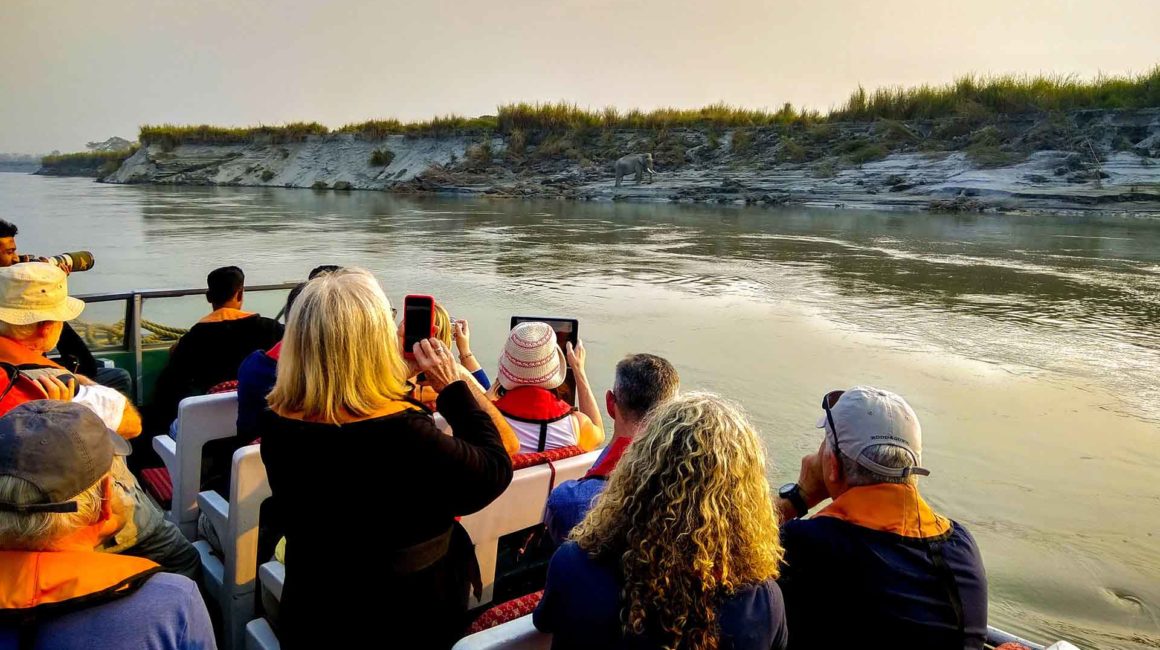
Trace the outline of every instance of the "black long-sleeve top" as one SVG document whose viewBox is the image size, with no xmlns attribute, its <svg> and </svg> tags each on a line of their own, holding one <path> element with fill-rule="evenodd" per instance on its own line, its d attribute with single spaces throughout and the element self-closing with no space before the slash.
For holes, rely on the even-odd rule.
<svg viewBox="0 0 1160 650">
<path fill-rule="evenodd" d="M 449 384 L 438 396 L 437 407 L 455 432 L 453 437 L 439 431 L 428 413 L 413 410 L 341 425 L 313 423 L 281 417 L 267 410 L 260 417 L 262 457 L 286 533 L 286 575 L 280 619 L 290 635 L 333 634 L 339 624 L 343 635 L 380 634 L 394 625 L 423 630 L 424 636 L 453 639 L 467 605 L 467 564 L 472 560 L 470 542 L 454 541 L 448 556 L 431 568 L 406 576 L 390 575 L 382 560 L 393 551 L 407 548 L 446 532 L 456 517 L 476 512 L 497 498 L 512 480 L 512 465 L 494 423 L 477 404 L 465 382 Z M 371 603 L 364 594 L 377 594 Z"/>
</svg>

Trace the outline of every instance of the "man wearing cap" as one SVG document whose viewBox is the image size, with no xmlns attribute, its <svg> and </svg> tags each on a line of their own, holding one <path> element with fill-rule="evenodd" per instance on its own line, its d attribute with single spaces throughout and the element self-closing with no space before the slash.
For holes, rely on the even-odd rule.
<svg viewBox="0 0 1160 650">
<path fill-rule="evenodd" d="M 158 565 L 148 559 L 96 552 L 124 522 L 125 507 L 113 470 L 117 458 L 129 452 L 129 444 L 107 428 L 97 415 L 82 405 L 43 399 L 18 405 L 0 419 L 0 648 L 143 648 L 200 649 L 215 648 L 213 628 L 196 584 L 186 577 L 163 573 Z"/>
<path fill-rule="evenodd" d="M 974 540 L 964 526 L 935 513 L 917 491 L 917 477 L 930 475 L 921 465 L 921 429 L 915 412 L 899 395 L 871 387 L 856 387 L 846 391 L 832 391 L 822 399 L 823 414 L 816 425 L 826 433 L 818 452 L 803 458 L 799 480 L 780 488 L 777 503 L 782 520 L 781 539 L 785 552 L 779 583 L 785 598 L 791 648 L 886 647 L 900 644 L 921 649 L 982 649 L 987 627 L 987 584 L 982 559 Z M 827 498 L 833 501 L 808 519 L 802 517 Z"/>
<path fill-rule="evenodd" d="M 0 269 L 0 367 L 7 373 L 0 376 L 0 416 L 27 401 L 46 399 L 69 401 L 88 407 L 110 428 L 126 439 L 139 435 L 142 431 L 140 416 L 124 395 L 113 389 L 95 384 L 86 377 L 70 373 L 43 355 L 56 345 L 64 321 L 76 318 L 84 310 L 84 302 L 68 296 L 66 274 L 55 266 L 41 263 L 22 263 Z M 196 577 L 200 566 L 198 553 L 175 525 L 165 519 L 164 514 L 142 490 L 122 458 L 118 457 L 111 470 L 117 479 L 113 489 L 124 492 L 132 503 L 130 514 L 102 550 L 148 558 L 162 565 L 166 570 Z"/>
</svg>

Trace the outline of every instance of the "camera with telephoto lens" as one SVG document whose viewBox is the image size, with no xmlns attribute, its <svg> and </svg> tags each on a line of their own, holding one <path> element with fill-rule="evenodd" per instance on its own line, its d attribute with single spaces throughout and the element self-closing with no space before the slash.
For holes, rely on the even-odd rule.
<svg viewBox="0 0 1160 650">
<path fill-rule="evenodd" d="M 86 271 L 92 268 L 95 263 L 92 253 L 88 251 L 74 251 L 53 256 L 46 258 L 46 261 L 57 266 L 67 273 Z"/>
</svg>

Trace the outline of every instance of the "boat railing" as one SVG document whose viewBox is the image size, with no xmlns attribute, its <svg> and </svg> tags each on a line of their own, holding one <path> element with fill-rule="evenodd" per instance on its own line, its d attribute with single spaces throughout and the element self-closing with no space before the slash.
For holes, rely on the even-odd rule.
<svg viewBox="0 0 1160 650">
<path fill-rule="evenodd" d="M 171 346 L 185 329 L 180 326 L 171 326 L 143 320 L 144 305 L 149 301 L 205 295 L 205 288 L 165 289 L 110 293 L 79 294 L 75 296 L 89 305 L 120 302 L 124 303 L 123 320 L 117 323 L 106 324 L 74 321 L 74 327 L 93 348 L 94 331 L 98 331 L 105 336 L 107 342 L 92 350 L 95 356 L 105 358 L 113 357 L 128 362 L 130 372 L 133 377 L 136 402 L 141 405 L 145 398 L 145 370 L 144 351 L 153 348 L 158 349 Z M 247 296 L 275 291 L 288 291 L 297 286 L 298 282 L 245 286 Z M 148 339 L 142 334 L 144 329 L 156 334 Z"/>
</svg>

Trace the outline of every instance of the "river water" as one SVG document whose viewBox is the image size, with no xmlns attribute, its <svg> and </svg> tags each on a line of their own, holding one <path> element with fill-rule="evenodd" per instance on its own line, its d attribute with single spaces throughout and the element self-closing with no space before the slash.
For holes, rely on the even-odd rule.
<svg viewBox="0 0 1160 650">
<path fill-rule="evenodd" d="M 684 389 L 714 390 L 743 403 L 766 442 L 772 483 L 795 479 L 800 456 L 817 448 L 821 394 L 864 382 L 905 395 L 920 415 L 925 436 L 923 491 L 939 511 L 966 524 L 979 542 L 989 573 L 992 624 L 1040 640 L 1070 639 L 1082 647 L 1160 647 L 1160 225 L 1157 220 L 1123 217 L 944 215 L 791 209 L 401 198 L 373 192 L 321 193 L 308 190 L 110 186 L 87 181 L 0 173 L 0 216 L 19 224 L 21 250 L 43 254 L 87 248 L 96 254 L 97 267 L 69 279 L 74 292 L 202 286 L 209 269 L 233 263 L 243 267 L 251 284 L 299 280 L 316 264 L 362 265 L 377 273 L 393 302 L 407 293 L 431 293 L 472 326 L 475 352 L 491 373 L 511 314 L 577 317 L 590 354 L 589 373 L 600 392 L 609 386 L 614 362 L 628 352 L 647 351 L 668 357 L 679 369 Z M 182 314 L 192 320 L 206 306 L 190 303 Z"/>
</svg>

